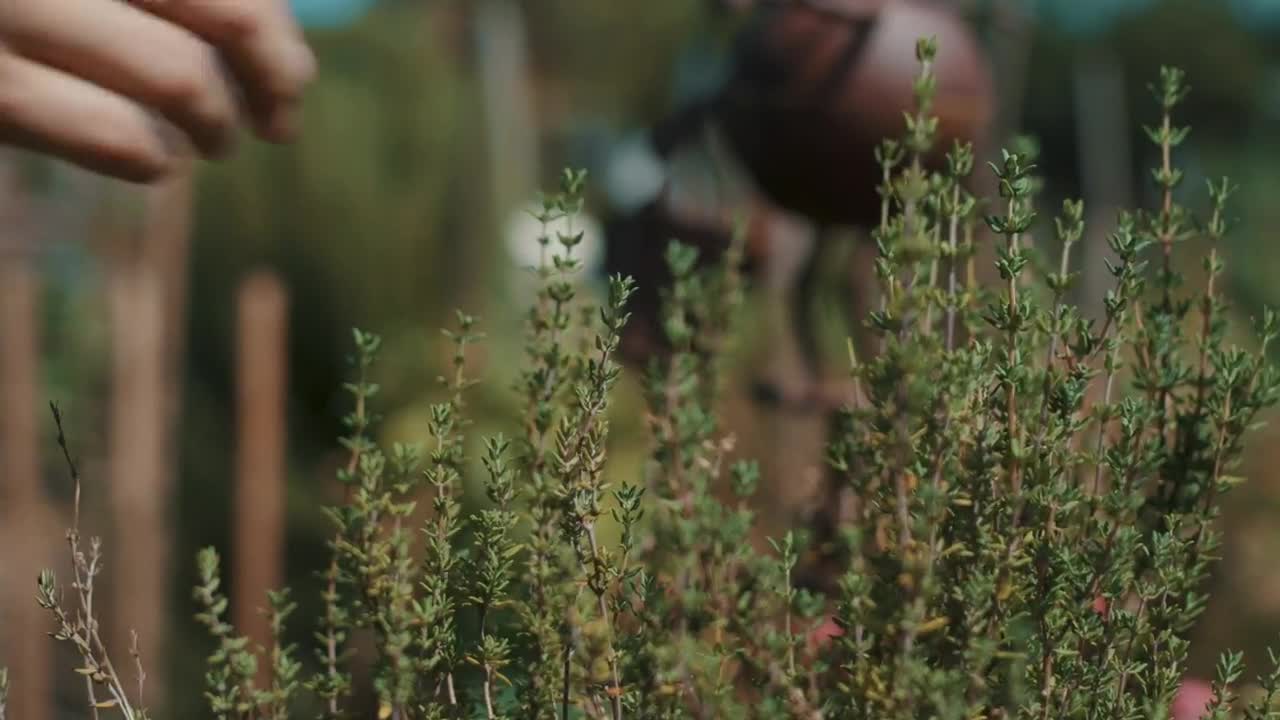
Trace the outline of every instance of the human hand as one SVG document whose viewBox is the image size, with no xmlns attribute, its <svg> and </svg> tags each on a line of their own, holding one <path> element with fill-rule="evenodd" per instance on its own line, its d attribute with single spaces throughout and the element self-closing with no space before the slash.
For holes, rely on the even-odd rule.
<svg viewBox="0 0 1280 720">
<path fill-rule="evenodd" d="M 302 91 L 315 72 L 315 59 L 282 0 L 0 0 L 0 142 L 17 145 L 63 158 L 102 173 L 137 182 L 153 181 L 163 176 L 182 150 L 183 136 L 202 155 L 215 158 L 229 152 L 242 117 L 265 139 L 282 142 L 293 136 Z"/>
</svg>

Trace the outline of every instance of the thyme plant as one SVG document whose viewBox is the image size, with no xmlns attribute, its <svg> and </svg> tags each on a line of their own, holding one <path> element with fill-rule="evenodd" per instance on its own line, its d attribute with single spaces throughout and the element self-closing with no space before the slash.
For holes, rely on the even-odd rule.
<svg viewBox="0 0 1280 720">
<path fill-rule="evenodd" d="M 103 567 L 103 555 L 101 539 L 92 537 L 86 553 L 79 530 L 81 479 L 78 467 L 71 454 L 63 427 L 61 411 L 55 403 L 50 405 L 57 432 L 57 441 L 66 462 L 73 485 L 73 518 L 71 527 L 65 533 L 71 561 L 73 601 L 67 602 L 54 572 L 48 569 L 41 571 L 37 581 L 37 603 L 51 614 L 55 629 L 49 635 L 56 641 L 71 644 L 81 663 L 74 671 L 84 679 L 88 711 L 96 720 L 102 712 L 114 711 L 127 720 L 146 720 L 149 716 L 142 704 L 146 678 L 141 658 L 134 643 L 129 652 L 134 662 L 136 689 L 130 686 L 129 680 L 118 671 L 101 637 L 99 620 L 94 608 L 96 581 Z"/>
<path fill-rule="evenodd" d="M 760 469 L 741 455 L 717 412 L 725 352 L 742 295 L 740 238 L 724 263 L 704 269 L 693 249 L 674 242 L 665 251 L 673 282 L 664 294 L 664 327 L 671 351 L 654 360 L 644 380 L 651 449 L 643 477 L 615 485 L 607 481 L 611 394 L 622 372 L 615 358 L 633 283 L 614 276 L 597 307 L 576 281 L 584 174 L 566 171 L 559 191 L 540 203 L 540 289 L 527 314 L 523 370 L 515 387 L 524 409 L 512 434 L 468 440 L 466 347 L 481 340 L 476 319 L 463 314 L 447 335 L 456 352 L 421 445 L 377 443 L 376 385 L 368 379 L 381 342 L 357 330 L 342 482 L 347 500 L 329 511 L 334 530 L 310 674 L 279 639 L 293 606 L 284 590 L 268 597 L 275 647 L 253 648 L 227 623 L 216 552 L 200 552 L 199 617 L 218 644 L 207 665 L 206 696 L 214 716 L 237 720 L 293 718 L 300 689 L 310 691 L 323 719 L 353 717 L 353 637 L 368 636 L 377 718 L 637 718 L 1166 719 L 1186 665 L 1188 631 L 1206 603 L 1200 588 L 1220 543 L 1214 524 L 1224 494 L 1233 489 L 1244 436 L 1280 392 L 1280 376 L 1265 358 L 1280 326 L 1268 311 L 1253 352 L 1229 344 L 1218 246 L 1229 229 L 1230 181 L 1210 182 L 1203 219 L 1182 204 L 1175 154 L 1188 135 L 1175 116 L 1187 89 L 1181 72 L 1165 68 L 1153 89 L 1161 114 L 1147 133 L 1159 153 L 1157 207 L 1121 213 L 1109 238 L 1113 283 L 1096 322 L 1069 305 L 1074 248 L 1084 233 L 1084 205 L 1067 200 L 1052 224 L 1038 220 L 1035 153 L 1007 150 L 992 165 L 999 197 L 982 201 L 965 189 L 976 164 L 972 147 L 955 145 L 940 170 L 925 166 L 936 137 L 932 40 L 917 44 L 921 68 L 904 135 L 880 146 L 882 217 L 873 233 L 882 303 L 868 318 L 875 348 L 850 355 L 855 397 L 841 412 L 825 460 L 853 500 L 839 534 L 847 564 L 830 598 L 797 587 L 794 574 L 808 542 L 803 528 L 761 544 L 752 529 Z M 92 706 L 142 719 L 97 637 L 91 589 L 101 561 L 97 541 L 86 558 L 72 529 L 77 610 L 67 611 L 52 574 L 41 575 L 40 602 L 55 616 L 56 636 L 79 650 Z M 1239 654 L 1225 655 L 1206 717 L 1278 718 L 1279 669 L 1247 691 Z M 1209 244 L 1202 289 L 1189 293 L 1173 259 L 1175 247 L 1193 239 Z M 981 222 L 991 232 L 1000 284 L 987 288 L 974 283 Z M 487 504 L 468 509 L 461 498 L 472 454 L 478 455 Z M 254 686 L 259 661 L 272 665 L 271 687 Z"/>
<path fill-rule="evenodd" d="M 1230 473 L 1245 433 L 1277 396 L 1277 374 L 1265 357 L 1278 325 L 1269 311 L 1261 321 L 1260 351 L 1250 352 L 1227 344 L 1217 245 L 1226 231 L 1230 181 L 1209 184 L 1207 222 L 1200 222 L 1174 198 L 1182 177 L 1171 159 L 1189 131 L 1175 124 L 1175 110 L 1187 92 L 1181 72 L 1165 68 L 1153 89 L 1162 114 L 1147 134 L 1160 151 L 1161 165 L 1151 173 L 1162 194 L 1159 208 L 1122 214 L 1108 243 L 1118 260 L 1107 262 L 1116 286 L 1107 293 L 1102 323 L 1087 320 L 1063 301 L 1071 282 L 1070 250 L 1082 233 L 1083 205 L 1069 200 L 1052 226 L 1061 255 L 1056 272 L 1033 273 L 1035 157 L 1007 150 L 992 167 L 1000 193 L 984 223 L 995 236 L 1001 288 L 960 287 L 951 279 L 958 260 L 956 230 L 974 211 L 957 182 L 970 167 L 968 148 L 953 147 L 946 175 L 929 177 L 917 160 L 933 139 L 930 123 L 910 119 L 904 153 L 883 152 L 889 212 L 877 232 L 884 303 L 870 318 L 882 351 L 852 366 L 860 397 L 845 413 L 844 434 L 831 446 L 831 463 L 847 477 L 858 510 L 846 533 L 853 560 L 840 583 L 835 687 L 829 706 L 843 717 L 1165 718 L 1186 664 L 1187 632 L 1205 604 L 1200 588 L 1219 541 L 1213 526 L 1222 494 L 1240 481 Z M 1204 292 L 1188 297 L 1171 258 L 1174 246 L 1194 237 L 1210 242 Z M 1231 686 L 1240 678 L 1239 655 L 1223 659 L 1213 717 L 1227 717 Z M 928 108 L 934 45 L 921 41 L 917 104 Z M 1274 676 L 1267 676 L 1251 717 L 1273 717 Z M 949 268 L 946 286 L 935 282 L 938 263 Z M 1157 249 L 1154 273 L 1145 258 Z"/>
</svg>

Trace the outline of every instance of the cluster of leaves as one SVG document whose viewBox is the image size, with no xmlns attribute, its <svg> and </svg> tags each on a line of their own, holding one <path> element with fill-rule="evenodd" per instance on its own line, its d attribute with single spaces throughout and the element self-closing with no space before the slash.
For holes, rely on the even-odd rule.
<svg viewBox="0 0 1280 720">
<path fill-rule="evenodd" d="M 200 551 L 197 559 L 200 582 L 193 595 L 203 610 L 195 616 L 217 642 L 214 652 L 207 660 L 205 696 L 214 715 L 221 720 L 232 718 L 259 718 L 263 720 L 287 720 L 290 702 L 298 688 L 301 665 L 295 658 L 295 648 L 282 642 L 285 621 L 297 606 L 289 600 L 288 590 L 268 593 L 270 627 L 274 644 L 269 653 L 271 681 L 269 688 L 256 687 L 259 665 L 259 653 L 268 653 L 265 648 L 251 649 L 248 638 L 234 634 L 235 630 L 225 618 L 229 600 L 220 590 L 220 558 L 211 547 Z"/>
<path fill-rule="evenodd" d="M 742 293 L 737 243 L 724 264 L 700 270 L 696 251 L 674 242 L 665 255 L 675 281 L 665 294 L 664 326 L 672 351 L 654 360 L 644 380 L 653 448 L 642 483 L 606 482 L 610 395 L 622 372 L 615 360 L 632 281 L 611 277 L 603 304 L 594 307 L 575 282 L 583 174 L 566 172 L 559 193 L 541 202 L 540 292 L 528 312 L 525 365 L 516 387 L 524 408 L 517 433 L 483 439 L 486 506 L 467 513 L 461 499 L 468 464 L 466 348 L 480 339 L 474 318 L 459 314 L 452 374 L 440 382 L 448 398 L 432 407 L 426 444 L 379 446 L 368 371 L 380 349 L 377 336 L 355 332 L 353 410 L 346 419 L 345 503 L 329 511 L 335 527 L 318 631 L 315 673 L 304 680 L 293 650 L 278 639 L 293 607 L 284 593 L 269 596 L 275 640 L 270 688 L 255 687 L 259 658 L 226 622 L 215 551 L 200 554 L 199 617 L 217 641 L 207 674 L 207 698 L 219 719 L 287 718 L 300 687 L 317 697 L 324 719 L 352 712 L 357 644 L 367 648 L 379 718 L 952 718 L 1166 718 L 1185 665 L 1187 631 L 1205 604 L 1199 589 L 1219 543 L 1213 524 L 1247 431 L 1280 391 L 1280 378 L 1264 357 L 1279 328 L 1270 313 L 1262 321 L 1260 353 L 1229 345 L 1216 246 L 1227 230 L 1228 181 L 1211 184 L 1205 222 L 1174 200 L 1182 177 L 1171 157 L 1188 132 L 1172 123 L 1185 89 L 1180 72 L 1165 69 L 1155 90 L 1163 115 L 1148 133 L 1160 152 L 1158 208 L 1122 214 L 1109 240 L 1114 285 L 1096 322 L 1069 305 L 1071 250 L 1083 235 L 1083 206 L 1067 201 L 1053 227 L 1061 255 L 1055 266 L 1037 257 L 1034 156 L 1006 151 L 995 165 L 1000 204 L 984 221 L 995 237 L 999 287 L 976 286 L 979 201 L 965 189 L 975 154 L 958 144 L 939 173 L 924 167 L 936 135 L 932 41 L 920 42 L 916 100 L 904 138 L 881 145 L 883 219 L 874 234 L 882 302 L 869 319 L 876 347 L 851 354 L 855 398 L 841 413 L 827 453 L 828 469 L 849 497 L 839 530 L 847 564 L 830 598 L 797 587 L 794 576 L 806 539 L 791 532 L 762 550 L 752 543 L 757 466 L 740 459 L 716 412 L 723 354 Z M 41 578 L 41 600 L 82 655 L 91 701 L 139 719 L 96 636 L 91 588 L 99 563 L 98 543 L 84 561 L 72 532 L 80 613 L 64 613 L 52 574 Z M 1223 658 L 1209 717 L 1275 718 L 1280 670 L 1260 679 L 1257 696 L 1242 698 L 1240 657 Z M 1187 296 L 1171 258 L 1174 246 L 1194 238 L 1211 243 L 1204 291 Z"/>
<path fill-rule="evenodd" d="M 480 339 L 473 318 L 460 314 L 452 376 L 440 380 L 449 399 L 431 407 L 428 448 L 401 444 L 384 451 L 372 438 L 377 419 L 370 402 L 379 390 L 367 377 L 380 345 L 376 336 L 356 331 L 352 412 L 346 419 L 349 460 L 338 476 L 348 490 L 345 504 L 329 510 L 335 529 L 318 641 L 318 672 L 304 683 L 321 701 L 323 717 L 345 717 L 354 708 L 352 639 L 371 635 L 373 683 L 380 718 L 503 717 L 681 717 L 694 708 L 711 716 L 744 715 L 754 700 L 784 715 L 791 706 L 806 707 L 803 632 L 792 624 L 792 607 L 812 621 L 820 606 L 789 585 L 798 552 L 790 535 L 780 545 L 781 559 L 751 549 L 752 512 L 746 506 L 759 481 L 755 464 L 729 461 L 735 444 L 719 430 L 714 412 L 722 351 L 742 291 L 737 259 L 703 272 L 692 249 L 673 243 L 667 255 L 676 280 L 667 297 L 667 330 L 675 351 L 653 365 L 647 382 L 654 447 L 646 484 L 609 485 L 605 478 L 611 392 L 622 371 L 615 358 L 633 285 L 629 278 L 611 277 L 603 304 L 594 307 L 576 283 L 581 233 L 574 229 L 585 175 L 568 172 L 559 193 L 544 200 L 537 217 L 544 226 L 568 229 L 541 237 L 540 290 L 527 318 L 526 365 L 516 385 L 525 407 L 518 435 L 485 438 L 480 458 L 488 504 L 466 515 L 460 502 L 468 448 L 465 437 L 466 346 Z M 227 602 L 218 592 L 217 557 L 210 549 L 201 553 L 200 617 L 220 644 L 209 662 L 208 699 L 219 718 L 275 717 L 296 688 L 296 665 L 285 649 L 286 680 L 267 691 L 254 690 L 255 656 L 221 619 Z M 727 480 L 736 499 L 730 506 L 715 494 Z M 417 513 L 415 497 L 430 497 L 429 511 Z M 658 498 L 649 515 L 645 497 Z"/>
<path fill-rule="evenodd" d="M 1182 177 L 1171 158 L 1188 133 L 1172 121 L 1186 90 L 1181 72 L 1165 68 L 1153 90 L 1162 110 L 1160 124 L 1147 130 L 1163 161 L 1152 173 L 1162 198 L 1157 209 L 1121 214 L 1109 240 L 1114 288 L 1107 293 L 1101 322 L 1083 317 L 1064 301 L 1071 284 L 1070 251 L 1083 234 L 1083 205 L 1068 200 L 1053 226 L 1061 254 L 1055 270 L 1035 256 L 1034 155 L 1006 151 L 993 167 L 1000 199 L 984 222 L 995 236 L 1000 288 L 982 289 L 957 280 L 975 252 L 962 229 L 978 212 L 962 185 L 973 164 L 969 147 L 952 148 L 946 173 L 925 172 L 919 158 L 933 143 L 934 125 L 927 115 L 933 89 L 934 44 L 922 40 L 917 49 L 923 68 L 915 87 L 920 114 L 909 119 L 907 139 L 882 145 L 884 220 L 876 232 L 884 303 L 871 319 L 880 350 L 853 367 L 859 397 L 848 409 L 829 457 L 853 496 L 845 534 L 852 561 L 840 582 L 835 683 L 831 706 L 843 717 L 1166 718 L 1185 666 L 1187 631 L 1205 604 L 1200 588 L 1219 541 L 1213 525 L 1222 495 L 1239 481 L 1230 474 L 1244 436 L 1262 409 L 1276 402 L 1280 379 L 1265 358 L 1278 326 L 1270 312 L 1262 319 L 1260 352 L 1249 352 L 1228 344 L 1216 246 L 1227 229 L 1228 180 L 1209 186 L 1210 219 L 1202 223 L 1174 199 Z M 1194 238 L 1210 242 L 1204 292 L 1187 297 L 1171 259 L 1174 246 Z M 1223 661 L 1211 716 L 1228 718 L 1241 668 L 1234 654 Z M 1275 675 L 1262 678 L 1263 693 L 1247 710 L 1251 717 L 1274 717 Z"/>
</svg>

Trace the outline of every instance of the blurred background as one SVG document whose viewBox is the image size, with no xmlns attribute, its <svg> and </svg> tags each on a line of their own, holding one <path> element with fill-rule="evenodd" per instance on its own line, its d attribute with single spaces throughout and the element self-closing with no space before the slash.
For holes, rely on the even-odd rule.
<svg viewBox="0 0 1280 720">
<path fill-rule="evenodd" d="M 1051 214 L 1065 197 L 1084 197 L 1090 221 L 1079 298 L 1087 307 L 1102 294 L 1100 243 L 1120 207 L 1151 203 L 1153 151 L 1141 130 L 1157 112 L 1146 86 L 1163 63 L 1184 67 L 1193 90 L 1183 116 L 1194 132 L 1180 153 L 1187 204 L 1204 209 L 1203 179 L 1227 174 L 1244 187 L 1233 206 L 1239 221 L 1225 252 L 1237 325 L 1280 299 L 1280 202 L 1280 3 L 1276 0 L 882 0 L 585 2 L 569 0 L 293 0 L 320 59 L 321 74 L 308 96 L 301 140 L 285 148 L 248 143 L 230 162 L 191 168 L 161 186 L 145 189 L 107 181 L 44 159 L 6 152 L 0 166 L 0 661 L 12 668 L 15 719 L 79 718 L 81 685 L 44 634 L 48 621 L 31 600 L 39 567 L 67 568 L 63 530 L 70 522 L 70 485 L 46 403 L 59 402 L 85 477 L 82 532 L 104 537 L 106 558 L 99 605 L 116 648 L 128 647 L 128 627 L 139 629 L 154 716 L 203 717 L 202 662 L 211 647 L 190 617 L 195 548 L 214 543 L 227 556 L 236 623 L 261 638 L 261 589 L 290 583 L 302 605 L 293 635 L 308 648 L 328 527 L 319 505 L 334 501 L 351 327 L 382 333 L 386 347 L 376 373 L 384 439 L 423 437 L 426 409 L 451 351 L 438 332 L 458 307 L 478 316 L 488 337 L 471 358 L 472 373 L 486 381 L 469 395 L 476 434 L 509 427 L 517 409 L 512 389 L 537 228 L 522 211 L 568 165 L 589 170 L 585 256 L 596 283 L 606 270 L 634 273 L 644 289 L 627 354 L 638 365 L 656 344 L 646 321 L 661 281 L 660 252 L 673 235 L 715 254 L 726 246 L 732 221 L 745 221 L 753 279 L 727 403 L 741 453 L 761 459 L 768 484 L 766 530 L 801 522 L 813 501 L 830 385 L 867 280 L 865 230 L 878 208 L 870 148 L 883 128 L 895 133 L 914 64 L 911 42 L 924 31 L 942 39 L 940 108 L 945 132 L 972 137 L 988 155 L 1022 131 L 1038 145 L 1044 178 L 1043 209 Z M 1223 523 L 1228 533 L 1208 612 L 1195 634 L 1193 671 L 1205 675 L 1222 648 L 1243 648 L 1255 659 L 1280 630 L 1280 581 L 1271 553 L 1280 550 L 1280 435 L 1266 428 L 1255 436 L 1245 473 L 1252 482 L 1232 497 Z M 638 380 L 631 372 L 618 393 L 610 474 L 637 478 L 647 451 Z M 1199 251 L 1182 253 L 1191 281 L 1200 277 Z"/>
</svg>

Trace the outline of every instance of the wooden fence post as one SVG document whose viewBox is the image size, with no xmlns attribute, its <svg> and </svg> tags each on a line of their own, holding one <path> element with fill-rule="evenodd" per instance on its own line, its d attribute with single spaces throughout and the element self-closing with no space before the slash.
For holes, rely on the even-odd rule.
<svg viewBox="0 0 1280 720">
<path fill-rule="evenodd" d="M 238 293 L 236 396 L 238 445 L 233 509 L 233 624 L 250 639 L 252 646 L 271 647 L 270 624 L 261 610 L 267 606 L 266 591 L 282 588 L 286 490 L 287 402 L 287 292 L 277 275 L 261 271 L 246 278 Z M 270 667 L 264 662 L 260 665 L 258 681 L 264 688 L 270 680 Z"/>
<path fill-rule="evenodd" d="M 167 682 L 167 643 L 170 617 L 172 519 L 177 460 L 176 444 L 180 407 L 189 230 L 193 188 L 192 168 L 184 165 L 167 180 L 144 191 L 141 223 L 128 222 L 114 230 L 108 283 L 112 354 L 109 450 L 110 504 L 114 528 L 114 544 L 108 546 L 113 562 L 111 643 L 114 648 L 129 648 L 131 630 L 138 632 L 138 643 L 148 674 L 146 706 L 165 708 Z"/>
<path fill-rule="evenodd" d="M 53 701 L 51 675 L 52 643 L 46 635 L 47 619 L 34 601 L 35 578 L 50 557 L 50 544 L 58 539 L 44 493 L 40 465 L 39 405 L 40 369 L 39 278 L 31 263 L 32 254 L 22 194 L 7 158 L 0 158 L 0 369 L 0 523 L 0 649 L 4 650 L 0 663 L 9 666 L 11 684 L 10 717 L 26 720 L 49 720 Z"/>
</svg>

